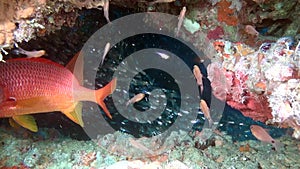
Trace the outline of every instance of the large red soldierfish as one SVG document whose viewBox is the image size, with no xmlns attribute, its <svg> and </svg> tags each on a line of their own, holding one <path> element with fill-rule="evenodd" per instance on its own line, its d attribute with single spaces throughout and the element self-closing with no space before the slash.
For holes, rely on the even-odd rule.
<svg viewBox="0 0 300 169">
<path fill-rule="evenodd" d="M 66 68 L 49 60 L 41 58 L 34 58 L 30 59 L 26 58 L 20 58 L 18 59 L 11 59 L 6 61 L 6 63 L 0 63 L 0 118 L 11 118 L 21 126 L 35 132 L 38 130 L 35 120 L 30 114 L 56 111 L 60 111 L 73 121 L 81 126 L 83 126 L 80 101 L 90 101 L 98 103 L 102 108 L 108 117 L 112 118 L 103 100 L 115 90 L 116 86 L 116 79 L 113 80 L 103 88 L 96 90 L 92 90 L 81 86 L 73 74 Z"/>
<path fill-rule="evenodd" d="M 282 145 L 282 144 L 271 137 L 265 129 L 260 126 L 256 125 L 251 125 L 250 128 L 251 131 L 254 136 L 259 140 L 263 142 L 269 143 L 272 144 L 276 151 L 280 150 L 279 149 Z"/>
</svg>

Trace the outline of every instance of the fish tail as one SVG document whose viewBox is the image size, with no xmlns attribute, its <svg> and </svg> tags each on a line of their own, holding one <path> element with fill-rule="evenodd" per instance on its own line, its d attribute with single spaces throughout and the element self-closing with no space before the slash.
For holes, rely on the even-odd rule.
<svg viewBox="0 0 300 169">
<path fill-rule="evenodd" d="M 96 100 L 97 102 L 101 107 L 107 116 L 111 119 L 112 119 L 112 117 L 109 111 L 104 102 L 104 99 L 109 95 L 113 93 L 116 88 L 117 79 L 115 78 L 105 86 L 102 88 L 97 90 L 96 93 Z"/>
<path fill-rule="evenodd" d="M 280 151 L 280 150 L 284 145 L 284 144 L 276 140 L 272 140 L 272 144 L 276 151 Z"/>
<path fill-rule="evenodd" d="M 213 125 L 214 123 L 214 122 L 211 118 L 209 119 L 208 120 L 210 129 Z"/>
<path fill-rule="evenodd" d="M 26 51 L 23 49 L 19 47 L 16 49 L 12 50 L 12 53 L 16 55 L 25 54 L 26 54 Z"/>
</svg>

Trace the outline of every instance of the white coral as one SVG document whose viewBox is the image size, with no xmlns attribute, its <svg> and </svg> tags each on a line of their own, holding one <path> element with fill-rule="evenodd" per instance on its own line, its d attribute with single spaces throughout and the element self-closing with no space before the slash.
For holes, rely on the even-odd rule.
<svg viewBox="0 0 300 169">
<path fill-rule="evenodd" d="M 273 121 L 281 123 L 288 119 L 291 119 L 300 122 L 300 84 L 299 86 L 300 80 L 298 79 L 290 79 L 288 82 L 280 84 L 277 88 L 276 87 L 270 96 L 268 96 L 268 100 L 272 109 Z"/>
</svg>

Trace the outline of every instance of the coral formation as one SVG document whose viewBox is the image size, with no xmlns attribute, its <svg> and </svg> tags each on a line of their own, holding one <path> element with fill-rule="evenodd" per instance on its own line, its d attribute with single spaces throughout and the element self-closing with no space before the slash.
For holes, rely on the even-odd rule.
<svg viewBox="0 0 300 169">
<path fill-rule="evenodd" d="M 226 93 L 226 102 L 231 106 L 241 111 L 244 115 L 263 122 L 270 122 L 283 123 L 295 129 L 295 137 L 299 138 L 298 133 L 300 124 L 299 111 L 299 70 L 299 43 L 296 47 L 292 44 L 293 40 L 291 37 L 284 37 L 278 39 L 276 43 L 265 43 L 260 46 L 259 50 L 255 51 L 246 45 L 241 43 L 233 43 L 223 40 L 216 40 L 214 43 L 215 48 L 218 53 L 217 56 L 217 63 L 212 63 L 208 68 L 208 78 L 210 79 L 213 91 L 216 97 L 220 98 L 218 94 L 222 92 L 218 90 L 224 90 Z M 216 77 L 218 77 L 221 71 L 226 77 L 226 88 L 220 88 L 220 83 Z M 218 60 L 220 65 L 218 67 Z"/>
<path fill-rule="evenodd" d="M 219 21 L 221 22 L 225 22 L 227 25 L 232 26 L 236 26 L 238 23 L 238 19 L 236 15 L 235 16 L 235 12 L 234 9 L 230 8 L 231 6 L 231 2 L 229 2 L 226 0 L 221 0 L 221 1 L 217 3 L 218 9 L 218 14 L 217 16 Z"/>
<path fill-rule="evenodd" d="M 259 0 L 217 0 L 173 1 L 168 3 L 149 5 L 150 0 L 143 1 L 127 0 L 110 0 L 111 4 L 132 9 L 136 11 L 147 11 L 166 12 L 177 16 L 183 6 L 187 7 L 186 19 L 178 37 L 189 42 L 204 53 L 204 63 L 209 59 L 213 62 L 207 67 L 208 75 L 214 96 L 236 109 L 240 110 L 244 115 L 258 121 L 286 128 L 290 127 L 294 129 L 293 137 L 300 139 L 300 75 L 299 70 L 300 62 L 299 29 L 300 15 L 299 1 Z M 202 142 L 190 134 L 180 131 L 171 133 L 164 143 L 159 139 L 134 138 L 133 136 L 118 132 L 101 136 L 92 141 L 80 141 L 61 136 L 56 129 L 43 129 L 35 134 L 22 130 L 13 130 L 1 124 L 0 133 L 1 143 L 0 168 L 117 168 L 125 166 L 135 168 L 143 167 L 172 168 L 265 168 L 272 166 L 279 168 L 299 167 L 299 143 L 286 136 L 279 139 L 286 145 L 282 152 L 270 152 L 272 147 L 264 145 L 249 139 L 253 139 L 247 130 L 248 118 L 236 123 L 230 120 L 219 124 L 220 128 L 226 126 L 233 132 L 215 132 L 209 140 Z M 80 50 L 81 45 L 87 39 L 87 35 L 83 33 L 74 34 L 73 30 L 83 29 L 87 32 L 93 32 L 101 26 L 100 21 L 95 19 L 90 22 L 97 26 L 94 30 L 86 29 L 88 23 L 81 20 L 88 15 L 81 14 L 82 10 L 94 8 L 91 13 L 96 13 L 102 18 L 102 12 L 100 8 L 104 4 L 104 0 L 73 0 L 51 1 L 42 0 L 34 1 L 9 1 L 5 0 L 0 2 L 0 16 L 0 49 L 3 55 L 7 53 L 4 49 L 11 47 L 14 42 L 19 43 L 27 47 L 39 48 L 44 47 L 50 58 L 63 65 L 74 52 Z M 61 130 L 66 130 L 81 134 L 76 127 L 67 125 L 62 117 L 56 118 L 44 118 L 54 116 L 42 116 L 40 123 L 50 123 Z M 153 14 L 148 19 L 154 20 L 155 27 L 164 28 L 174 32 L 174 25 L 164 18 L 159 18 Z M 245 142 L 235 142 L 228 134 L 244 138 Z M 64 28 L 69 26 L 72 30 L 64 30 L 57 34 L 50 34 Z M 227 113 L 236 117 L 237 112 L 230 111 Z M 237 132 L 237 128 L 246 128 L 244 132 Z M 220 78 L 221 73 L 225 75 L 225 79 Z M 265 160 L 266 154 L 270 159 Z M 31 40 L 37 38 L 36 42 Z M 203 61 L 194 61 L 199 63 Z"/>
</svg>

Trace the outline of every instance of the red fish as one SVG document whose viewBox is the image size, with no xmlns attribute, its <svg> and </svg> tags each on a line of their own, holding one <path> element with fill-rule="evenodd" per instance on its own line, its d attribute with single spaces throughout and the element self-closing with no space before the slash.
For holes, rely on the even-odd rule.
<svg viewBox="0 0 300 169">
<path fill-rule="evenodd" d="M 200 69 L 197 65 L 194 65 L 193 69 L 193 73 L 196 79 L 197 83 L 200 87 L 201 91 L 202 94 L 203 91 L 203 81 L 202 80 L 203 76 Z"/>
<path fill-rule="evenodd" d="M 202 111 L 205 117 L 208 121 L 209 122 L 209 126 L 210 128 L 213 124 L 214 123 L 212 119 L 210 114 L 210 110 L 205 100 L 201 99 L 199 105 L 200 103 L 200 108 Z"/>
<path fill-rule="evenodd" d="M 263 142 L 269 143 L 273 145 L 276 151 L 280 149 L 279 148 L 281 145 L 281 143 L 272 138 L 265 129 L 257 125 L 251 125 L 250 128 L 251 131 L 254 136 L 259 140 Z"/>
<path fill-rule="evenodd" d="M 144 93 L 140 93 L 138 94 L 133 97 L 128 101 L 126 102 L 126 106 L 130 105 L 129 104 L 138 102 L 142 100 L 145 96 L 145 94 Z"/>
<path fill-rule="evenodd" d="M 49 60 L 41 58 L 34 58 L 32 59 L 23 58 L 19 59 L 11 59 L 4 63 L 0 62 L 0 118 L 11 118 L 21 126 L 35 132 L 38 130 L 34 118 L 30 114 L 56 111 L 60 111 L 73 121 L 81 126 L 84 126 L 82 119 L 80 101 L 90 101 L 98 103 L 102 108 L 108 117 L 112 118 L 103 100 L 115 90 L 116 86 L 116 79 L 114 79 L 104 87 L 98 90 L 92 90 L 81 86 L 73 74 L 66 68 Z"/>
</svg>

